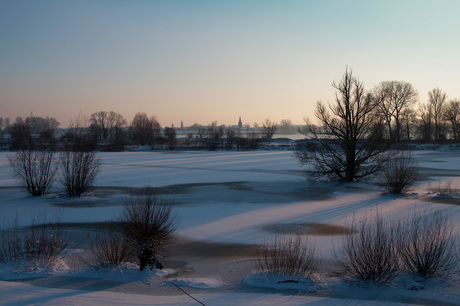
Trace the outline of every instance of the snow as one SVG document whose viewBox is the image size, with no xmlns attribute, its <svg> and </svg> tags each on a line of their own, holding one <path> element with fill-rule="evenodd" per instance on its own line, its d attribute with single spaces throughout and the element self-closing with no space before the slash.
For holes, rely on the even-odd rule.
<svg viewBox="0 0 460 306">
<path fill-rule="evenodd" d="M 364 288 L 324 274 L 314 281 L 287 282 L 269 275 L 260 275 L 252 273 L 249 255 L 238 249 L 242 246 L 261 245 L 276 233 L 267 229 L 283 225 L 322 224 L 330 226 L 346 226 L 353 216 L 375 212 L 393 218 L 407 217 L 417 210 L 442 211 L 456 225 L 460 224 L 460 205 L 453 205 L 458 199 L 458 192 L 447 196 L 440 196 L 429 191 L 434 184 L 448 182 L 457 191 L 460 185 L 460 152 L 451 150 L 437 151 L 420 150 L 413 153 L 420 166 L 420 180 L 409 195 L 399 196 L 384 194 L 373 185 L 362 183 L 338 185 L 332 183 L 312 184 L 306 182 L 300 166 L 290 151 L 220 152 L 138 152 L 100 153 L 103 166 L 94 191 L 79 199 L 65 198 L 57 182 L 49 195 L 39 198 L 28 196 L 12 177 L 8 165 L 8 153 L 0 153 L 0 218 L 3 223 L 11 222 L 17 215 L 19 226 L 27 226 L 37 213 L 60 211 L 64 223 L 73 224 L 72 230 L 78 249 L 72 253 L 84 252 L 86 238 L 87 225 L 108 221 L 118 214 L 123 199 L 132 187 L 155 187 L 161 196 L 174 202 L 174 210 L 179 220 L 178 235 L 187 241 L 205 243 L 213 247 L 225 246 L 239 254 L 228 258 L 214 252 L 193 257 L 188 254 L 173 254 L 175 266 L 162 271 L 139 271 L 135 265 L 127 265 L 114 269 L 75 268 L 72 264 L 63 264 L 56 269 L 17 273 L 12 266 L 0 265 L 0 304 L 13 305 L 142 305 L 146 304 L 197 305 L 196 301 L 175 287 L 176 285 L 207 305 L 328 305 L 429 304 L 446 303 L 457 304 L 460 299 L 460 282 L 458 275 L 451 280 L 432 280 L 422 284 L 406 276 L 400 276 L 391 287 Z M 341 242 L 341 235 L 310 232 L 307 237 L 315 245 L 320 258 L 326 264 L 333 262 L 332 249 Z"/>
</svg>

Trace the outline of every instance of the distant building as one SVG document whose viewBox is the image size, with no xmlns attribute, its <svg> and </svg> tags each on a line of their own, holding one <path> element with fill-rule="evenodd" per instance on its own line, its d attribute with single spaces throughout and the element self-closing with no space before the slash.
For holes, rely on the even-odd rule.
<svg viewBox="0 0 460 306">
<path fill-rule="evenodd" d="M 238 128 L 242 128 L 243 126 L 241 118 L 241 115 L 239 118 L 238 124 Z"/>
</svg>

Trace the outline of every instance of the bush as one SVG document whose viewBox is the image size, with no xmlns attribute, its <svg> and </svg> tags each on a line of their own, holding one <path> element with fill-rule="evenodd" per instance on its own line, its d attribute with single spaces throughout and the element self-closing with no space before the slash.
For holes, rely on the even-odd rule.
<svg viewBox="0 0 460 306">
<path fill-rule="evenodd" d="M 439 212 L 426 212 L 424 215 L 416 213 L 404 223 L 399 225 L 398 232 L 398 252 L 405 270 L 425 279 L 433 277 L 448 277 L 454 269 L 458 260 L 457 255 L 457 248 L 454 236 L 454 229 L 452 224 L 448 222 L 447 217 Z"/>
<path fill-rule="evenodd" d="M 60 256 L 64 255 L 68 246 L 68 242 L 60 225 L 60 216 L 55 215 L 55 220 L 49 223 L 46 217 L 39 217 L 33 218 L 31 227 L 23 229 L 18 228 L 17 216 L 13 225 L 7 229 L 6 225 L 2 230 L 2 243 L 0 246 L 0 263 L 10 262 L 27 271 L 36 269 L 41 267 L 52 268 L 56 263 Z"/>
<path fill-rule="evenodd" d="M 416 162 L 412 157 L 410 152 L 400 152 L 392 158 L 387 160 L 383 166 L 381 175 L 378 184 L 384 188 L 389 192 L 395 194 L 404 194 L 412 187 L 415 182 L 417 178 L 417 168 L 418 166 Z"/>
<path fill-rule="evenodd" d="M 452 181 L 447 181 L 443 182 L 437 182 L 437 185 L 434 186 L 432 185 L 429 186 L 429 192 L 435 193 L 444 196 L 449 196 L 455 193 L 454 189 L 452 185 Z"/>
<path fill-rule="evenodd" d="M 83 193 L 88 191 L 94 184 L 96 177 L 100 170 L 101 162 L 97 157 L 97 153 L 92 150 L 87 151 L 65 151 L 61 153 L 60 161 L 62 170 L 62 176 L 61 181 L 67 193 L 71 197 L 80 197 Z"/>
<path fill-rule="evenodd" d="M 389 283 L 398 275 L 400 266 L 396 246 L 396 234 L 395 227 L 392 222 L 384 219 L 377 214 L 374 218 L 366 215 L 358 222 L 354 217 L 349 227 L 349 233 L 343 238 L 341 250 L 334 253 L 339 264 L 340 272 L 347 279 L 364 281 L 366 283 L 371 283 L 378 286 Z"/>
<path fill-rule="evenodd" d="M 151 192 L 147 192 L 147 194 L 142 196 L 131 196 L 124 201 L 123 209 L 119 218 L 120 226 L 120 231 L 126 239 L 129 247 L 138 258 L 141 271 L 148 267 L 162 269 L 163 267 L 159 260 L 162 256 L 164 251 L 172 242 L 174 238 L 174 232 L 176 228 L 176 218 L 172 212 L 171 203 L 159 198 Z"/>
<path fill-rule="evenodd" d="M 128 261 L 128 254 L 129 256 L 127 240 L 123 237 L 115 232 L 111 226 L 107 234 L 96 234 L 95 240 L 90 239 L 90 250 L 89 255 L 82 259 L 84 263 L 92 266 L 101 267 L 118 266 L 124 262 Z"/>
<path fill-rule="evenodd" d="M 315 258 L 315 248 L 310 245 L 307 239 L 296 236 L 295 238 L 291 237 L 287 238 L 275 238 L 269 243 L 266 242 L 263 249 L 257 252 L 256 257 L 255 269 L 259 272 L 274 274 L 278 276 L 287 276 L 295 278 L 310 277 L 317 271 L 317 261 Z"/>
<path fill-rule="evenodd" d="M 46 193 L 51 188 L 57 168 L 55 165 L 53 160 L 54 152 L 43 146 L 36 148 L 32 145 L 29 146 L 15 153 L 16 154 L 8 159 L 13 171 L 13 175 L 23 183 L 27 191 L 33 196 L 40 196 Z"/>
</svg>

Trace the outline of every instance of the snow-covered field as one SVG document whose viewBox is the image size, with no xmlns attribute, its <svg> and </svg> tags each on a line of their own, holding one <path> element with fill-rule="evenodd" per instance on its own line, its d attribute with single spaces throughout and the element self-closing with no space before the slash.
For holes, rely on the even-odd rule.
<svg viewBox="0 0 460 306">
<path fill-rule="evenodd" d="M 365 288 L 353 286 L 329 274 L 333 262 L 332 249 L 341 242 L 341 229 L 353 216 L 378 210 L 379 214 L 397 218 L 428 208 L 432 211 L 443 211 L 455 225 L 460 224 L 460 198 L 446 199 L 428 193 L 430 186 L 449 181 L 455 188 L 460 188 L 460 151 L 425 151 L 413 152 L 420 165 L 420 180 L 408 196 L 397 196 L 384 194 L 374 186 L 361 183 L 338 185 L 332 183 L 312 184 L 307 183 L 298 163 L 290 151 L 220 152 L 141 152 L 101 153 L 103 166 L 94 191 L 80 199 L 63 198 L 58 183 L 51 193 L 41 198 L 33 198 L 23 191 L 11 176 L 7 157 L 9 153 L 0 153 L 0 203 L 1 221 L 8 222 L 18 216 L 19 226 L 26 226 L 37 213 L 59 209 L 73 239 L 74 255 L 54 271 L 44 271 L 16 274 L 7 266 L 0 267 L 0 305 L 42 304 L 51 305 L 133 305 L 156 304 L 197 305 L 196 301 L 179 289 L 176 285 L 206 305 L 301 305 L 309 303 L 323 305 L 390 304 L 460 304 L 460 276 L 450 280 L 433 280 L 423 285 L 425 289 L 416 291 L 406 289 L 412 285 L 410 280 L 398 279 L 391 287 Z M 129 192 L 129 188 L 156 187 L 161 197 L 174 201 L 174 211 L 180 220 L 178 231 L 180 238 L 165 261 L 166 271 L 138 272 L 135 267 L 125 267 L 116 271 L 106 271 L 80 267 L 72 261 L 88 244 L 88 233 L 96 231 L 101 222 L 109 221 L 118 214 L 123 199 Z M 319 282 L 314 290 L 291 288 L 261 288 L 246 279 L 251 272 L 254 249 L 275 235 L 288 235 L 300 228 L 316 246 L 322 263 Z"/>
</svg>

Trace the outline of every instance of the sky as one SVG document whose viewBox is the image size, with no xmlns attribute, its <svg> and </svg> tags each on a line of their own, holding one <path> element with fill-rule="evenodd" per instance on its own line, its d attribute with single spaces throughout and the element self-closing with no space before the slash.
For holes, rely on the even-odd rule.
<svg viewBox="0 0 460 306">
<path fill-rule="evenodd" d="M 460 17 L 460 1 L 387 0 L 383 1 L 317 1 L 271 0 L 217 1 L 77 0 L 73 1 L 29 0 L 0 0 L 0 117 L 16 118 L 30 115 L 55 117 L 65 127 L 78 116 L 87 116 L 98 111 L 114 111 L 124 115 L 129 122 L 138 111 L 154 115 L 163 126 L 200 123 L 237 124 L 240 115 L 244 124 L 260 124 L 267 119 L 277 122 L 286 118 L 299 125 L 306 116 L 311 118 L 317 101 L 333 103 L 335 91 L 331 84 L 340 79 L 348 66 L 369 91 L 380 82 L 393 80 L 410 82 L 419 93 L 419 101 L 425 104 L 430 90 L 437 87 L 447 93 L 449 99 L 460 99 Z"/>
</svg>

